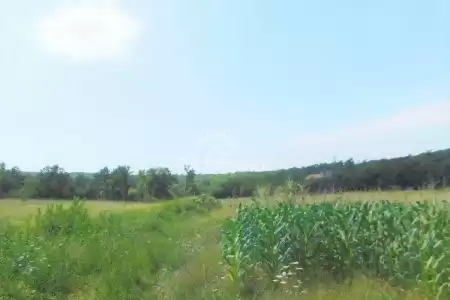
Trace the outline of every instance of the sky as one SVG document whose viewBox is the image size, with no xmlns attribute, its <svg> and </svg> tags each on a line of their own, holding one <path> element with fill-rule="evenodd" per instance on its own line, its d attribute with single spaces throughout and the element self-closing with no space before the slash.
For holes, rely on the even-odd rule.
<svg viewBox="0 0 450 300">
<path fill-rule="evenodd" d="M 357 161 L 406 155 L 450 147 L 450 0 L 347 1 L 251 0 L 122 0 L 16 0 L 0 2 L 0 117 L 2 129 L 0 140 L 0 160 L 28 171 L 37 171 L 47 165 L 57 164 L 69 171 L 93 172 L 105 166 L 129 165 L 134 170 L 164 166 L 181 173 L 185 164 L 189 164 L 200 173 L 271 170 L 353 158 Z"/>
</svg>

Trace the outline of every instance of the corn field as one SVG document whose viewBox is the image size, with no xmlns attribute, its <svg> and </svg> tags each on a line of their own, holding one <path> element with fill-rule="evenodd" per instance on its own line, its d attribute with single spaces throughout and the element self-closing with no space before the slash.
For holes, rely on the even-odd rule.
<svg viewBox="0 0 450 300">
<path fill-rule="evenodd" d="M 308 282 L 330 280 L 338 282 L 351 282 L 355 276 L 365 276 L 376 279 L 381 279 L 401 288 L 416 288 L 425 294 L 426 299 L 450 299 L 450 202 L 420 202 L 413 204 L 406 204 L 384 201 L 380 202 L 337 203 L 321 203 L 302 205 L 286 202 L 279 203 L 275 206 L 269 207 L 256 202 L 250 205 L 239 207 L 236 216 L 224 223 L 222 231 L 221 249 L 223 261 L 230 279 L 241 286 L 260 280 L 275 287 L 305 289 Z"/>
</svg>

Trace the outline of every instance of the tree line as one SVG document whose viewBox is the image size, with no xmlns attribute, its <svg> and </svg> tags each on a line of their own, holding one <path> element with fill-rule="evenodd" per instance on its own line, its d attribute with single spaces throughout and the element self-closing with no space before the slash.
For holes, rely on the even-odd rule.
<svg viewBox="0 0 450 300">
<path fill-rule="evenodd" d="M 133 174 L 129 166 L 121 165 L 111 170 L 106 166 L 94 174 L 84 173 L 68 173 L 58 165 L 47 166 L 37 174 L 22 172 L 16 166 L 8 169 L 4 163 L 0 163 L 0 197 L 17 197 L 25 199 L 32 198 L 65 199 L 70 199 L 77 197 L 84 199 L 95 199 L 135 201 L 148 201 L 156 199 L 169 199 L 181 196 L 199 194 L 195 181 L 195 171 L 189 166 L 185 166 L 186 173 L 183 177 L 183 182 L 167 168 L 153 168 L 146 170 L 140 170 L 137 174 Z"/>
<path fill-rule="evenodd" d="M 323 192 L 386 189 L 420 189 L 426 187 L 438 188 L 445 187 L 450 183 L 450 149 L 449 149 L 389 159 L 356 162 L 352 159 L 327 163 L 317 164 L 305 167 L 262 172 L 240 172 L 224 174 L 197 174 L 191 166 L 185 166 L 183 174 L 174 174 L 167 168 L 152 168 L 133 173 L 129 166 L 124 165 L 111 169 L 105 167 L 95 173 L 67 173 L 60 165 L 48 166 L 37 173 L 22 172 L 18 167 L 7 168 L 4 163 L 0 163 L 0 198 L 22 198 L 69 199 L 74 198 L 137 201 L 151 201 L 161 199 L 170 199 L 189 195 L 208 194 L 217 198 L 240 197 L 247 197 L 252 195 L 258 186 L 268 186 L 274 188 L 282 186 L 289 180 L 303 184 L 311 192 Z"/>
</svg>

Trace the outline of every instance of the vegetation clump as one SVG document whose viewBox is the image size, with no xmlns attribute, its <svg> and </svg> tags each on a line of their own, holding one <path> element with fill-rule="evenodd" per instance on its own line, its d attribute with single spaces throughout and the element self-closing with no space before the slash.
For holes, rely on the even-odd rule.
<svg viewBox="0 0 450 300">
<path fill-rule="evenodd" d="M 90 299 L 155 299 L 153 292 L 161 272 L 176 269 L 185 264 L 194 255 L 184 247 L 191 238 L 190 233 L 196 225 L 194 216 L 199 213 L 203 214 L 211 209 L 211 202 L 196 203 L 190 199 L 176 200 L 156 206 L 149 211 L 131 211 L 119 213 L 102 213 L 98 217 L 89 213 L 82 202 L 76 198 L 69 207 L 62 204 L 51 205 L 23 223 L 16 224 L 10 223 L 4 225 L 0 232 L 0 299 L 5 300 L 30 299 L 71 299 L 79 293 Z"/>
</svg>

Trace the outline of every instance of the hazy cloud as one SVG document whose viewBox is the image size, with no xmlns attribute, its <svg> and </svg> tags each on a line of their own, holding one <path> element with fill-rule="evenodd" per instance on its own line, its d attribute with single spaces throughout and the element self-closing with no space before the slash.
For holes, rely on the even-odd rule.
<svg viewBox="0 0 450 300">
<path fill-rule="evenodd" d="M 391 138 L 396 137 L 402 134 L 409 134 L 426 129 L 444 127 L 449 126 L 449 137 L 450 135 L 450 101 L 443 101 L 405 109 L 392 114 L 384 118 L 365 123 L 355 124 L 350 127 L 337 130 L 332 130 L 326 133 L 312 134 L 306 134 L 296 139 L 295 145 L 304 142 L 313 146 L 324 145 L 338 145 L 344 143 L 358 143 L 369 140 L 387 140 Z"/>
<path fill-rule="evenodd" d="M 130 43 L 138 37 L 140 29 L 138 22 L 131 17 L 121 8 L 117 5 L 107 4 L 91 4 L 74 5 L 68 6 L 57 9 L 40 20 L 36 26 L 36 31 L 38 39 L 42 45 L 48 52 L 60 55 L 75 60 L 90 60 L 94 59 L 115 57 L 123 54 L 126 50 Z"/>
</svg>

